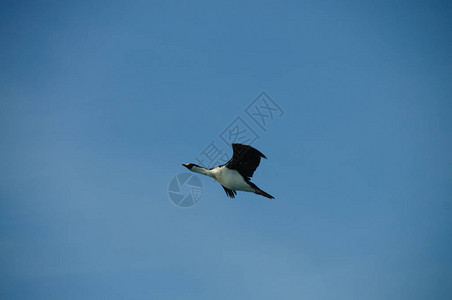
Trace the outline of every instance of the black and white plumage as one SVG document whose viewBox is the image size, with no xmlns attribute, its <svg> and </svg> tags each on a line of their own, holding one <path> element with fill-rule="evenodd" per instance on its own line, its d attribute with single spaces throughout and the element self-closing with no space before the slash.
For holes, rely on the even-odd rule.
<svg viewBox="0 0 452 300">
<path fill-rule="evenodd" d="M 248 145 L 234 143 L 232 144 L 233 152 L 233 157 L 225 164 L 215 168 L 207 169 L 194 164 L 181 164 L 191 171 L 199 173 L 213 178 L 221 184 L 229 198 L 234 198 L 238 191 L 245 191 L 254 193 L 269 198 L 273 199 L 274 197 L 263 191 L 254 184 L 250 180 L 260 163 L 261 158 L 267 158 L 260 151 Z"/>
</svg>

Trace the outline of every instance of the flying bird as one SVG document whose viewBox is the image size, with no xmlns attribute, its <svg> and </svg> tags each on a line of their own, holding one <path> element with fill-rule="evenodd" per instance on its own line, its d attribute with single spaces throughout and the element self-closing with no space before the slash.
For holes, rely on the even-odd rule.
<svg viewBox="0 0 452 300">
<path fill-rule="evenodd" d="M 263 191 L 249 180 L 260 163 L 261 158 L 267 158 L 260 151 L 248 145 L 242 144 L 234 143 L 232 144 L 233 152 L 233 157 L 226 163 L 217 167 L 208 169 L 191 163 L 181 165 L 193 172 L 199 173 L 213 178 L 221 184 L 225 191 L 227 196 L 234 199 L 238 191 L 242 191 L 251 192 L 274 200 L 274 197 Z"/>
</svg>

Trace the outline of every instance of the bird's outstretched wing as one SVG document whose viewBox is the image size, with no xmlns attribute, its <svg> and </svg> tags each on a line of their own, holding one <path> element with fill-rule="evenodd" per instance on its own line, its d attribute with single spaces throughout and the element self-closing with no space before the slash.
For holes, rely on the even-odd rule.
<svg viewBox="0 0 452 300">
<path fill-rule="evenodd" d="M 266 158 L 261 152 L 254 148 L 248 145 L 233 143 L 232 145 L 233 151 L 233 155 L 231 159 L 224 165 L 228 168 L 237 170 L 243 177 L 247 179 L 253 176 L 254 172 L 260 163 L 261 157 Z"/>
</svg>

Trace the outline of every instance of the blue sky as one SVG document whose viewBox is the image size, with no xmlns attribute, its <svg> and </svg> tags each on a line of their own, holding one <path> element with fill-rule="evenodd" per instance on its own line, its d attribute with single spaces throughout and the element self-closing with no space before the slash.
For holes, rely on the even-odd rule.
<svg viewBox="0 0 452 300">
<path fill-rule="evenodd" d="M 447 1 L 197 1 L 193 2 L 131 1 L 3 1 L 0 10 L 0 139 L 0 266 L 0 298 L 5 299 L 316 299 L 451 299 L 452 289 L 451 111 L 452 87 L 452 7 Z M 172 178 L 185 170 L 180 164 L 190 162 L 213 140 L 227 152 L 232 151 L 218 136 L 237 117 L 241 117 L 260 137 L 252 144 L 267 156 L 255 174 L 253 182 L 277 198 L 273 200 L 242 192 L 234 199 L 228 199 L 220 185 L 200 176 L 204 189 L 201 201 L 191 208 L 179 208 L 169 201 L 167 187 Z M 281 117 L 273 118 L 264 132 L 244 113 L 247 106 L 264 90 L 285 111 Z"/>
</svg>

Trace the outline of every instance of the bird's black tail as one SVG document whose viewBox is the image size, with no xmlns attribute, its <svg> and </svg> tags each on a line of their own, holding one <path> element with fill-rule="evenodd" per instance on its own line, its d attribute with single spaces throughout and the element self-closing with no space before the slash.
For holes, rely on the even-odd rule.
<svg viewBox="0 0 452 300">
<path fill-rule="evenodd" d="M 261 195 L 270 199 L 274 199 L 275 198 L 271 195 L 265 192 L 258 188 L 255 190 L 255 194 Z"/>
</svg>

